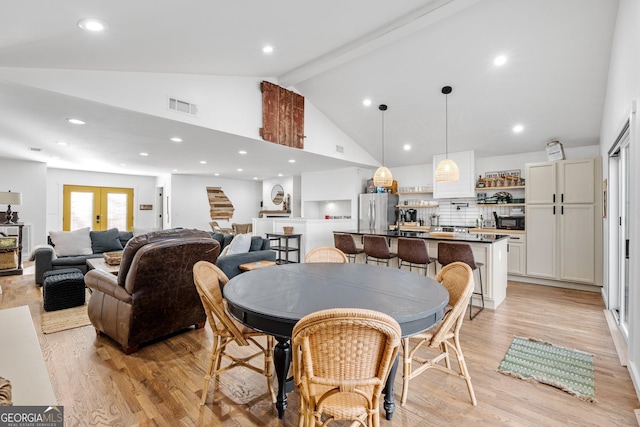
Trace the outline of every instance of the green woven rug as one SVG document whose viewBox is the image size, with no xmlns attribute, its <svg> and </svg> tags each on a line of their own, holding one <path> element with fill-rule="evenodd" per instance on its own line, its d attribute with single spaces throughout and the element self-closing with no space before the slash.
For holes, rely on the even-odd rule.
<svg viewBox="0 0 640 427">
<path fill-rule="evenodd" d="M 557 346 L 536 340 L 519 337 L 515 337 L 498 369 L 501 373 L 529 381 L 535 381 L 558 388 L 588 402 L 595 402 L 593 359 L 593 355 L 580 351 Z"/>
</svg>

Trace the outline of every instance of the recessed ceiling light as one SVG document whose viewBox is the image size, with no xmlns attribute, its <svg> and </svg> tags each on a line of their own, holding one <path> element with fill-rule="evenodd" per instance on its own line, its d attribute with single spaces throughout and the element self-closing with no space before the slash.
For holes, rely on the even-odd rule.
<svg viewBox="0 0 640 427">
<path fill-rule="evenodd" d="M 363 105 L 366 106 L 370 106 L 372 103 L 371 99 L 364 99 L 363 101 Z"/>
<path fill-rule="evenodd" d="M 66 120 L 70 123 L 72 124 L 83 125 L 85 124 L 85 122 L 79 119 L 73 118 L 67 118 Z"/>
<path fill-rule="evenodd" d="M 105 23 L 99 20 L 90 18 L 88 19 L 79 20 L 78 25 L 79 27 L 87 31 L 95 32 L 99 32 L 104 30 L 108 27 Z"/>
<path fill-rule="evenodd" d="M 148 156 L 149 154 L 145 152 L 140 152 L 139 155 L 142 156 Z"/>
<path fill-rule="evenodd" d="M 494 60 L 494 65 L 499 66 L 501 66 L 505 64 L 507 60 L 507 57 L 503 55 L 499 55 L 501 56 L 497 56 Z"/>
<path fill-rule="evenodd" d="M 125 167 L 127 165 L 125 163 L 121 163 L 120 165 L 121 167 Z"/>
<path fill-rule="evenodd" d="M 56 141 L 56 144 L 63 146 L 68 146 L 69 144 L 68 142 L 62 141 Z"/>
<path fill-rule="evenodd" d="M 178 169 L 172 169 L 172 172 L 178 172 Z"/>
<path fill-rule="evenodd" d="M 207 164 L 207 162 L 203 160 L 202 161 L 201 159 L 200 164 Z"/>
<path fill-rule="evenodd" d="M 406 151 L 410 151 L 411 149 L 411 145 L 409 144 L 405 144 L 403 147 L 404 150 Z"/>
<path fill-rule="evenodd" d="M 60 159 L 59 158 L 58 156 L 51 156 L 51 159 L 56 160 Z"/>
<path fill-rule="evenodd" d="M 515 125 L 513 128 L 513 132 L 518 133 L 522 132 L 524 128 L 522 125 Z"/>
<path fill-rule="evenodd" d="M 284 174 L 280 173 L 279 172 L 278 177 L 282 177 L 283 175 Z"/>
<path fill-rule="evenodd" d="M 257 180 L 259 178 L 257 177 L 253 177 L 254 180 Z"/>
<path fill-rule="evenodd" d="M 247 151 L 243 150 L 240 150 L 238 153 L 242 155 L 248 154 L 247 153 Z"/>
<path fill-rule="evenodd" d="M 287 161 L 290 163 L 294 163 L 297 161 L 293 159 L 291 159 Z"/>
<path fill-rule="evenodd" d="M 238 168 L 237 170 L 238 172 L 242 172 L 244 170 L 242 168 Z"/>
<path fill-rule="evenodd" d="M 177 137 L 173 137 L 169 139 L 173 142 L 179 143 L 183 141 L 181 138 Z"/>
<path fill-rule="evenodd" d="M 218 176 L 221 174 L 218 173 L 214 173 L 214 176 Z"/>
<path fill-rule="evenodd" d="M 273 52 L 274 50 L 273 46 L 267 46 L 269 45 L 262 47 L 262 52 L 266 54 L 269 54 Z"/>
</svg>

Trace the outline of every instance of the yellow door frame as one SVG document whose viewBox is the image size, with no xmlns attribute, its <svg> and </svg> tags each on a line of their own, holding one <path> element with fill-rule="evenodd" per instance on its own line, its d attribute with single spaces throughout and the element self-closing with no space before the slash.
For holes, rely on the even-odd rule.
<svg viewBox="0 0 640 427">
<path fill-rule="evenodd" d="M 107 225 L 107 214 L 108 196 L 110 193 L 127 194 L 127 231 L 131 231 L 133 226 L 133 188 L 104 187 L 69 185 L 63 185 L 63 231 L 70 231 L 71 213 L 71 209 L 70 196 L 72 192 L 88 192 L 94 194 L 93 219 L 91 228 L 96 231 L 105 230 Z"/>
</svg>

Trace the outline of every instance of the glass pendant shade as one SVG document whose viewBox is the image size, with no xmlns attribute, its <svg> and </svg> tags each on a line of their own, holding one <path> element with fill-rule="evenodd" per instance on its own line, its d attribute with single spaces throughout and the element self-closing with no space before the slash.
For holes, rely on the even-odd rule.
<svg viewBox="0 0 640 427">
<path fill-rule="evenodd" d="M 393 183 L 393 178 L 391 173 L 389 169 L 384 166 L 380 166 L 376 171 L 373 178 L 374 186 L 379 187 L 390 187 Z"/>
<path fill-rule="evenodd" d="M 435 178 L 436 182 L 457 182 L 459 179 L 459 169 L 457 165 L 452 159 L 446 158 L 439 163 L 436 169 Z"/>
</svg>

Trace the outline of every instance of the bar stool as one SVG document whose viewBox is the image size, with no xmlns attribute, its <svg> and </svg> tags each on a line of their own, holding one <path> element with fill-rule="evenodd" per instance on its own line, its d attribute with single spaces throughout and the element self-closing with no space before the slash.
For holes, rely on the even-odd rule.
<svg viewBox="0 0 640 427">
<path fill-rule="evenodd" d="M 443 266 L 458 261 L 466 263 L 473 271 L 478 270 L 480 285 L 480 292 L 476 292 L 475 289 L 469 301 L 469 305 L 470 321 L 483 310 L 485 305 L 482 279 L 481 268 L 484 264 L 475 261 L 471 246 L 465 243 L 456 243 L 438 242 L 438 254 L 437 261 Z M 479 296 L 481 299 L 481 308 L 474 314 L 472 314 L 472 302 L 473 296 Z"/>
<path fill-rule="evenodd" d="M 412 271 L 413 266 L 424 269 L 424 275 L 427 276 L 428 265 L 433 261 L 428 254 L 426 241 L 422 239 L 398 237 L 397 241 L 398 249 L 398 268 L 402 268 L 403 262 L 409 266 L 409 271 Z"/>
<path fill-rule="evenodd" d="M 390 259 L 397 257 L 397 253 L 390 252 L 386 237 L 382 236 L 368 235 L 364 235 L 364 251 L 366 255 L 365 263 L 369 264 L 369 258 L 373 258 L 376 262 L 376 264 L 380 264 L 380 262 L 384 262 L 388 267 Z"/>
<path fill-rule="evenodd" d="M 355 263 L 359 254 L 364 253 L 364 250 L 356 247 L 355 239 L 354 239 L 353 235 L 346 233 L 334 233 L 334 244 L 336 248 L 340 250 L 347 255 L 347 257 L 351 263 L 351 259 Z"/>
</svg>

